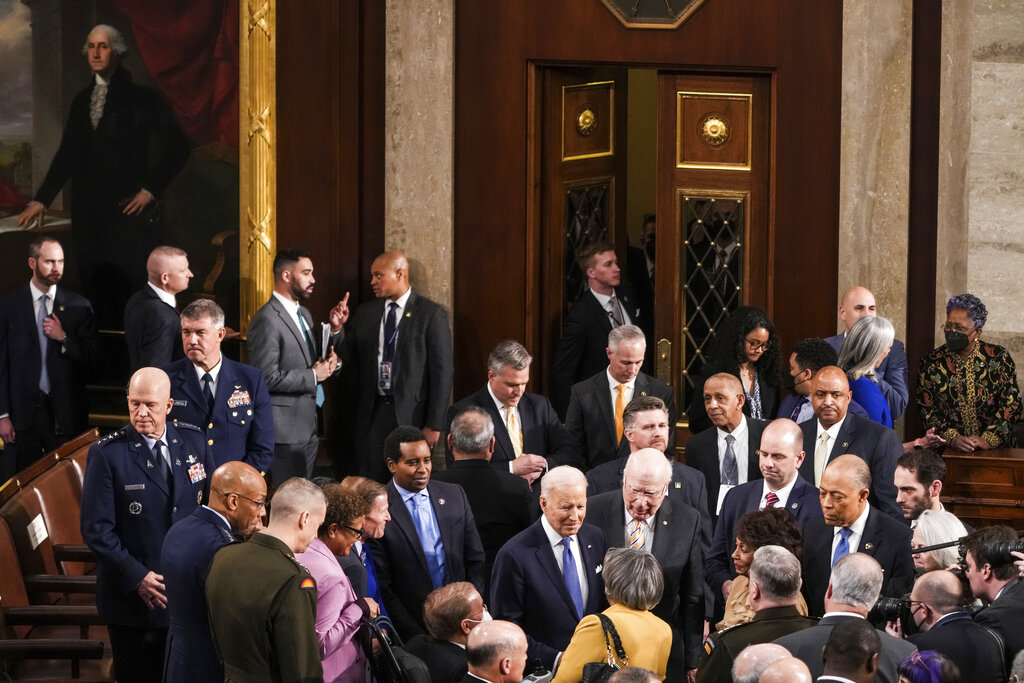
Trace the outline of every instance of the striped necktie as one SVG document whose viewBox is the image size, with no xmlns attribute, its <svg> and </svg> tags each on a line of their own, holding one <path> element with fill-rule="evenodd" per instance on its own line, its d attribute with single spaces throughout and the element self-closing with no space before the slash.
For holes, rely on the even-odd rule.
<svg viewBox="0 0 1024 683">
<path fill-rule="evenodd" d="M 632 523 L 632 528 L 630 532 L 627 544 L 628 548 L 645 549 L 646 545 L 646 540 L 643 523 L 639 520 L 634 519 Z"/>
<path fill-rule="evenodd" d="M 506 424 L 514 452 L 515 458 L 520 457 L 523 453 L 524 444 L 522 431 L 516 419 L 516 409 L 512 406 L 506 406 Z"/>
</svg>

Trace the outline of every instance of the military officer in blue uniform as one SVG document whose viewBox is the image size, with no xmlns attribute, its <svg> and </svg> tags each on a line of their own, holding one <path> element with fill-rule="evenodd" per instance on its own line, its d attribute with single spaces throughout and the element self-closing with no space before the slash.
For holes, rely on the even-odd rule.
<svg viewBox="0 0 1024 683">
<path fill-rule="evenodd" d="M 208 490 L 208 473 L 213 471 L 205 437 L 199 427 L 181 422 L 172 426 L 166 419 L 171 408 L 170 383 L 166 373 L 156 368 L 141 368 L 130 379 L 127 398 L 131 424 L 103 438 L 90 448 L 84 478 L 81 509 L 81 526 L 83 537 L 97 559 L 96 604 L 108 627 L 116 679 L 121 683 L 161 681 L 168 620 L 160 554 L 165 535 L 172 524 L 190 515 L 202 502 Z"/>
<path fill-rule="evenodd" d="M 223 357 L 220 345 L 226 334 L 224 313 L 219 305 L 209 299 L 199 299 L 188 305 L 181 313 L 182 341 L 186 357 L 163 367 L 171 381 L 173 404 L 170 419 L 198 425 L 205 431 L 215 467 L 233 460 L 245 462 L 262 473 L 269 469 L 274 450 L 274 425 L 269 393 L 261 370 Z"/>
</svg>

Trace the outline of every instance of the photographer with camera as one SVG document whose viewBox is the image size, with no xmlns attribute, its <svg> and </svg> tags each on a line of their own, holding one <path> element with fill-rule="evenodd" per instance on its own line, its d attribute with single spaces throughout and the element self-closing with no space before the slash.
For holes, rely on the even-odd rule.
<svg viewBox="0 0 1024 683">
<path fill-rule="evenodd" d="M 1024 586 L 1013 563 L 1014 557 L 1009 553 L 1021 550 L 1017 532 L 1007 526 L 994 526 L 981 529 L 965 537 L 962 545 L 965 555 L 964 571 L 974 596 L 990 604 L 973 615 L 975 623 L 985 626 L 1000 635 L 1004 642 L 1006 671 L 1010 670 L 1014 656 L 1024 647 Z"/>
</svg>

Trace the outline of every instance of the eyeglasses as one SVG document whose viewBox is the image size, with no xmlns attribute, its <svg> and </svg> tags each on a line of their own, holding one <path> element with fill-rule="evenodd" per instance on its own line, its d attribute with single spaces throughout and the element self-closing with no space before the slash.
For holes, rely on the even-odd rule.
<svg viewBox="0 0 1024 683">
<path fill-rule="evenodd" d="M 260 500 L 255 500 L 238 493 L 234 492 L 220 492 L 225 498 L 234 495 L 253 503 L 259 508 L 266 508 L 266 499 Z"/>
<path fill-rule="evenodd" d="M 357 529 L 347 525 L 342 525 L 342 527 L 352 532 L 359 538 L 365 535 L 365 528 Z"/>
<path fill-rule="evenodd" d="M 771 340 L 769 339 L 762 342 L 756 339 L 746 338 L 744 340 L 748 348 L 749 348 L 753 351 L 764 350 L 768 350 L 771 345 Z"/>
<path fill-rule="evenodd" d="M 667 487 L 658 491 L 648 491 L 627 486 L 627 491 L 631 500 L 636 500 L 642 497 L 648 501 L 655 501 L 664 496 L 667 492 Z"/>
</svg>

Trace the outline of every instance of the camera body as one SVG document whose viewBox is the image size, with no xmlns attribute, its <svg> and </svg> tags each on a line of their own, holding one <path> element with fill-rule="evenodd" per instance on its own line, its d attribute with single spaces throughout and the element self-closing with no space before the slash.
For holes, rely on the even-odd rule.
<svg viewBox="0 0 1024 683">
<path fill-rule="evenodd" d="M 902 634 L 907 635 L 917 632 L 918 628 L 912 617 L 910 598 L 908 594 L 900 598 L 880 597 L 872 607 L 867 616 L 867 620 L 878 627 L 883 627 L 887 623 L 891 621 L 899 623 Z"/>
</svg>

